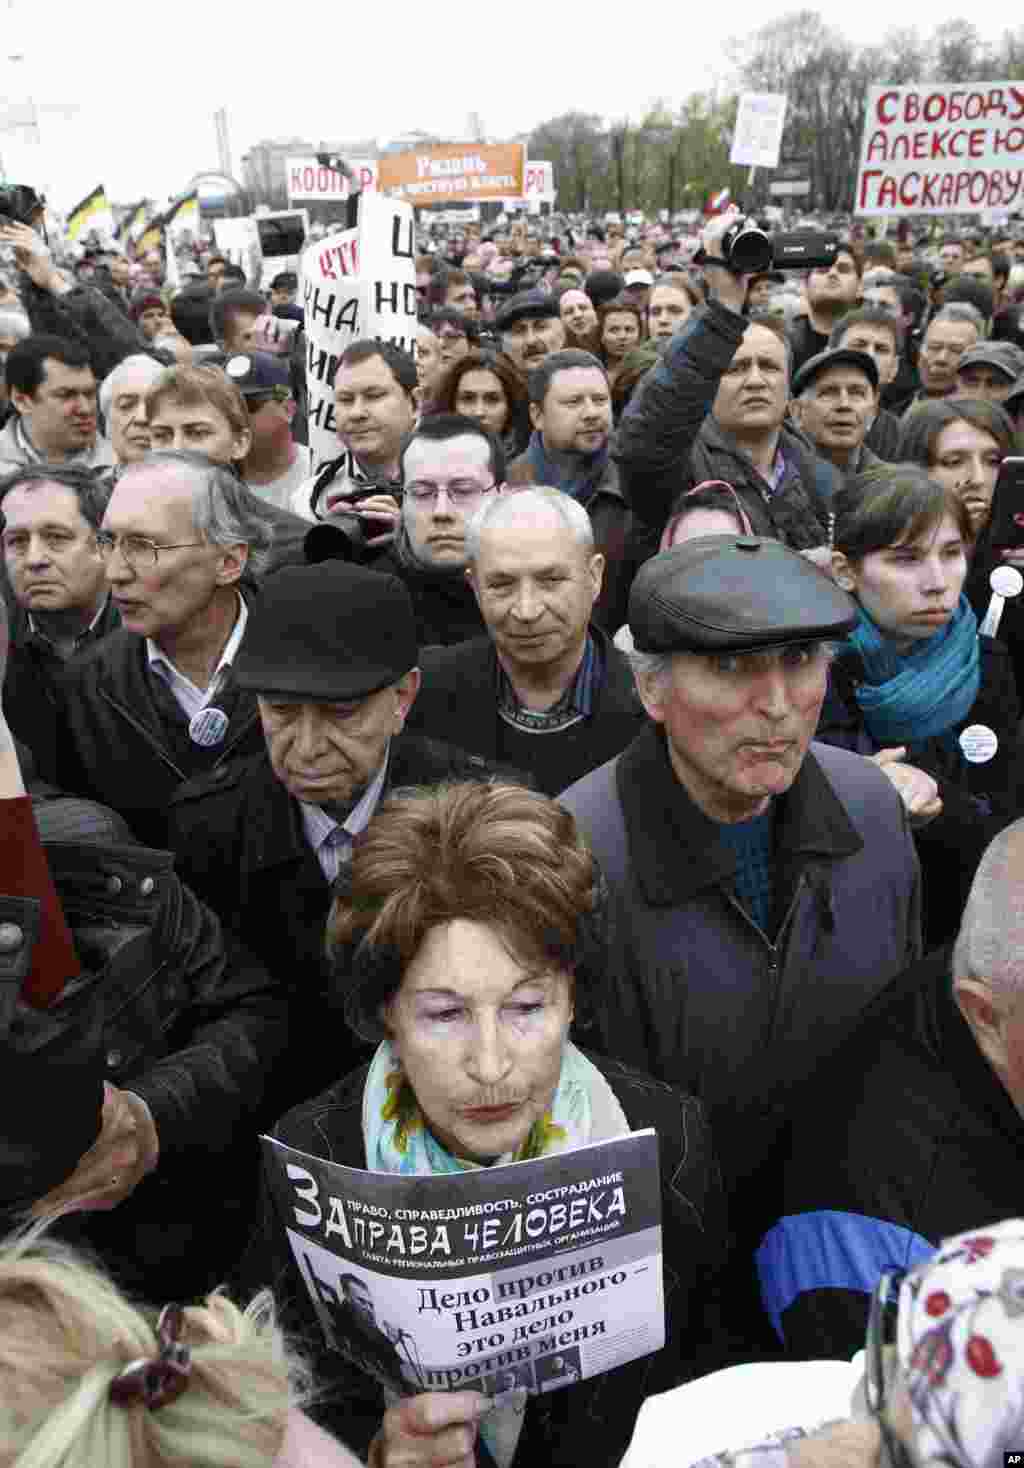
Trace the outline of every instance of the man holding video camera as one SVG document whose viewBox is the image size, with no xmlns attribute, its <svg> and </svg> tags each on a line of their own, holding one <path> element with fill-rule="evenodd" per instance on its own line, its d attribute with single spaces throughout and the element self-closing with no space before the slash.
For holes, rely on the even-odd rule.
<svg viewBox="0 0 1024 1468">
<path fill-rule="evenodd" d="M 624 488 L 636 516 L 652 539 L 659 535 L 681 490 L 709 479 L 724 480 L 736 489 L 755 534 L 773 536 L 799 551 L 820 551 L 825 546 L 828 505 L 841 482 L 838 470 L 817 455 L 809 441 L 786 420 L 790 379 L 790 350 L 780 328 L 770 320 L 749 322 L 742 314 L 751 275 L 726 261 L 722 238 L 741 221 L 736 214 L 713 219 L 701 235 L 710 294 L 708 304 L 695 310 L 686 325 L 674 336 L 658 364 L 647 374 L 620 420 L 616 453 Z"/>
</svg>

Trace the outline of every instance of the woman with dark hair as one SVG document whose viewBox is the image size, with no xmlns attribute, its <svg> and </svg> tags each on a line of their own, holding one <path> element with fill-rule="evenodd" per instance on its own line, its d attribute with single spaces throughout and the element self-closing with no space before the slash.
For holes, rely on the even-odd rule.
<svg viewBox="0 0 1024 1468">
<path fill-rule="evenodd" d="M 427 413 L 454 413 L 477 419 L 501 440 L 507 458 L 517 456 L 526 448 L 530 435 L 526 385 L 521 373 L 509 357 L 502 354 L 472 349 L 445 371 L 438 381 Z"/>
<path fill-rule="evenodd" d="M 354 845 L 351 867 L 342 879 L 327 926 L 336 992 L 350 1025 L 379 1044 L 372 1062 L 280 1120 L 272 1134 L 290 1147 L 355 1168 L 412 1176 L 440 1175 L 563 1153 L 653 1125 L 659 1137 L 667 1343 L 660 1352 L 553 1392 L 489 1408 L 479 1392 L 421 1393 L 387 1407 L 378 1386 L 340 1352 L 317 1354 L 322 1422 L 378 1467 L 453 1464 L 612 1468 L 622 1459 L 640 1403 L 657 1385 L 697 1376 L 721 1346 L 713 1313 L 713 1284 L 724 1246 L 718 1173 L 702 1108 L 694 1099 L 569 1042 L 569 1023 L 584 1020 L 603 983 L 608 894 L 571 814 L 551 799 L 517 785 L 475 782 L 400 792 L 387 801 Z M 319 1332 L 307 1292 L 280 1228 L 268 1214 L 264 1235 L 275 1256 L 258 1260 L 253 1277 L 272 1279 L 282 1316 L 312 1342 Z"/>
<path fill-rule="evenodd" d="M 977 617 L 991 636 L 998 636 L 1010 652 L 1018 688 L 1024 688 L 1024 595 L 1011 589 L 1017 578 L 1010 576 L 1011 594 L 1006 597 L 1006 581 L 998 576 L 993 584 L 993 573 L 1009 565 L 1024 574 L 1024 549 L 1008 549 L 992 544 L 992 526 L 1003 522 L 995 504 L 995 489 L 1001 460 L 1015 451 L 1013 424 L 1003 407 L 980 399 L 953 399 L 920 404 L 905 415 L 900 446 L 901 456 L 925 466 L 932 478 L 953 488 L 962 498 L 970 518 L 974 544 L 964 591 Z M 1004 596 L 996 591 L 1001 584 Z"/>
<path fill-rule="evenodd" d="M 833 575 L 858 602 L 859 621 L 836 655 L 816 737 L 874 758 L 899 791 L 916 834 L 924 876 L 926 946 L 949 940 L 955 933 L 977 863 L 991 838 L 1020 813 L 1022 768 L 1016 727 L 1020 716 L 1016 683 L 1005 647 L 978 634 L 977 619 L 963 591 L 972 530 L 966 507 L 953 489 L 937 484 L 919 465 L 880 465 L 850 480 L 834 498 Z"/>
<path fill-rule="evenodd" d="M 610 386 L 614 389 L 616 378 L 622 367 L 623 361 L 628 352 L 640 342 L 644 334 L 644 313 L 642 307 L 634 300 L 624 293 L 617 296 L 598 309 L 598 316 L 600 339 L 600 357 L 607 370 Z"/>
<path fill-rule="evenodd" d="M 904 417 L 898 449 L 898 460 L 919 464 L 927 469 L 931 478 L 955 491 L 965 504 L 975 540 L 988 521 L 999 466 L 1003 458 L 1013 452 L 1013 424 L 1001 406 L 981 399 L 940 399 L 913 406 Z"/>
</svg>

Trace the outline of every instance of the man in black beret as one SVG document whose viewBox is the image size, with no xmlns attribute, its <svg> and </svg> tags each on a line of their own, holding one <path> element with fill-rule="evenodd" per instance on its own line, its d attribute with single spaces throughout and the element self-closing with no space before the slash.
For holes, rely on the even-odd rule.
<svg viewBox="0 0 1024 1468">
<path fill-rule="evenodd" d="M 254 605 L 235 673 L 239 687 L 256 696 L 266 749 L 243 764 L 181 787 L 171 809 L 170 838 L 183 877 L 267 964 L 291 995 L 295 1065 L 276 1100 L 280 1111 L 313 1094 L 351 1067 L 355 1053 L 343 1022 L 326 1010 L 324 936 L 332 885 L 350 855 L 352 845 L 392 786 L 428 785 L 444 779 L 478 777 L 490 772 L 484 760 L 402 730 L 420 685 L 415 617 L 408 591 L 397 578 L 338 560 L 284 569 L 271 579 Z"/>
<path fill-rule="evenodd" d="M 598 1026 L 607 1052 L 704 1098 L 732 1197 L 730 1216 L 745 1230 L 769 1203 L 779 1172 L 770 1165 L 786 1116 L 787 1093 L 842 1037 L 866 1002 L 919 953 L 919 871 L 902 804 L 883 772 L 865 758 L 812 742 L 826 688 L 830 643 L 854 626 L 853 601 L 805 558 L 766 537 L 716 536 L 691 540 L 646 562 L 629 596 L 635 682 L 650 724 L 622 754 L 575 784 L 562 796 L 597 856 L 619 910 L 608 992 Z"/>
<path fill-rule="evenodd" d="M 539 363 L 549 352 L 560 350 L 565 344 L 565 331 L 560 319 L 557 299 L 543 292 L 535 289 L 521 292 L 513 296 L 496 314 L 495 325 L 500 334 L 502 349 L 516 364 L 524 374 Z"/>
</svg>

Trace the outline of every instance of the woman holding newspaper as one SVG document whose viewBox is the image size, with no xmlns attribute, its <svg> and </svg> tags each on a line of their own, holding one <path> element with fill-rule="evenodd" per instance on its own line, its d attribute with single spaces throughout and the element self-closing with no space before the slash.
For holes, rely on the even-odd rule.
<svg viewBox="0 0 1024 1468">
<path fill-rule="evenodd" d="M 307 1155 L 287 1170 L 302 1198 L 313 1198 L 320 1159 L 406 1180 L 448 1176 L 453 1182 L 494 1165 L 561 1157 L 568 1177 L 572 1152 L 654 1127 L 661 1182 L 659 1247 L 664 1289 L 665 1345 L 617 1367 L 608 1351 L 648 1267 L 638 1256 L 613 1279 L 631 1282 L 601 1297 L 608 1319 L 596 1349 L 560 1340 L 558 1358 L 541 1354 L 551 1344 L 523 1328 L 513 1370 L 488 1317 L 479 1318 L 493 1364 L 474 1359 L 474 1369 L 432 1373 L 453 1390 L 419 1390 L 418 1343 L 394 1324 L 383 1275 L 374 1283 L 376 1314 L 362 1274 L 363 1304 L 352 1299 L 354 1274 L 325 1268 L 326 1251 L 295 1249 L 295 1222 L 317 1217 L 319 1203 L 265 1218 L 259 1278 L 272 1280 L 285 1320 L 315 1346 L 323 1400 L 315 1416 L 377 1468 L 505 1468 L 537 1465 L 617 1465 L 628 1443 L 638 1408 L 647 1394 L 700 1374 L 722 1358 L 712 1284 L 727 1247 L 720 1182 L 700 1104 L 607 1058 L 590 1056 L 568 1040 L 571 1021 L 583 1025 L 602 978 L 606 947 L 604 884 L 568 812 L 544 796 L 512 785 L 471 783 L 403 792 L 388 800 L 357 843 L 327 927 L 339 998 L 356 1032 L 380 1042 L 370 1064 L 286 1116 L 272 1131 L 276 1141 Z M 387 1375 L 386 1340 L 409 1362 L 404 1381 Z M 329 1179 L 334 1235 L 343 1227 L 347 1203 Z M 443 1274 L 421 1296 L 450 1303 Z M 502 1265 L 474 1277 L 494 1285 Z M 553 1260 L 568 1278 L 571 1252 Z M 485 1288 L 466 1293 L 467 1305 L 489 1294 Z M 434 1321 L 415 1320 L 424 1340 Z M 573 1296 L 605 1289 L 597 1282 Z"/>
</svg>

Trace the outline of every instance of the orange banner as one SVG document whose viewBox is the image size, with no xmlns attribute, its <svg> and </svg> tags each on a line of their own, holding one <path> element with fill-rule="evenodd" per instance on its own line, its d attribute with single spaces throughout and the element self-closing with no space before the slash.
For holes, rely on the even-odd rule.
<svg viewBox="0 0 1024 1468">
<path fill-rule="evenodd" d="M 470 144 L 433 147 L 380 157 L 378 161 L 379 190 L 414 204 L 423 205 L 441 201 L 473 202 L 522 196 L 524 191 L 525 144 L 476 145 Z"/>
</svg>

